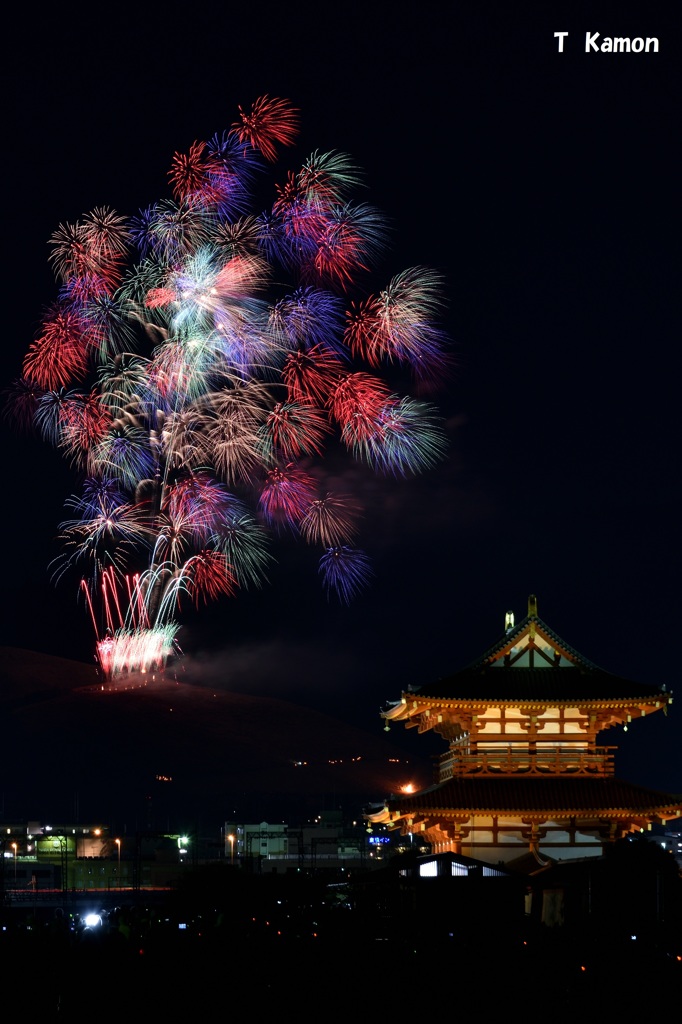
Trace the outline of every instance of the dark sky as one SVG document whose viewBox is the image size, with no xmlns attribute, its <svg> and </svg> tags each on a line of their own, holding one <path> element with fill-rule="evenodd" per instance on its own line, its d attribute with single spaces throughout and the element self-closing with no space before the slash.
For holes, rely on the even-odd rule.
<svg viewBox="0 0 682 1024">
<path fill-rule="evenodd" d="M 418 479 L 389 484 L 359 473 L 354 483 L 366 507 L 361 541 L 373 559 L 377 579 L 349 608 L 329 604 L 317 581 L 316 560 L 304 547 L 283 545 L 268 590 L 239 597 L 186 624 L 180 642 L 207 678 L 241 689 L 311 702 L 375 730 L 383 701 L 467 664 L 499 638 L 507 609 L 525 615 L 528 594 L 537 594 L 540 616 L 571 645 L 606 670 L 677 689 L 680 622 L 679 100 L 680 20 L 671 4 L 498 3 L 330 3 L 322 17 L 314 5 L 210 6 L 190 11 L 185 4 L 116 5 L 98 13 L 81 5 L 19 10 L 5 56 L 5 237 L 9 288 L 5 298 L 3 387 L 16 378 L 45 308 L 57 297 L 46 244 L 57 226 L 104 204 L 130 216 L 169 193 L 167 175 L 173 154 L 230 126 L 242 106 L 265 94 L 288 98 L 301 110 L 301 135 L 268 178 L 272 187 L 314 150 L 348 152 L 364 172 L 364 199 L 383 210 L 392 225 L 391 246 L 377 271 L 385 281 L 407 266 L 428 265 L 444 275 L 448 302 L 443 321 L 452 341 L 456 372 L 436 399 L 449 427 L 448 461 Z M 71 470 L 41 440 L 21 438 L 3 423 L 5 578 L 0 643 L 91 661 L 94 643 L 85 614 L 70 587 L 56 589 L 47 572 L 65 499 L 78 488 Z M 662 789 L 682 792 L 682 704 L 606 742 L 621 744 L 624 775 Z M 586 31 L 608 36 L 659 37 L 656 54 L 584 53 Z M 570 33 L 559 55 L 555 31 Z"/>
</svg>

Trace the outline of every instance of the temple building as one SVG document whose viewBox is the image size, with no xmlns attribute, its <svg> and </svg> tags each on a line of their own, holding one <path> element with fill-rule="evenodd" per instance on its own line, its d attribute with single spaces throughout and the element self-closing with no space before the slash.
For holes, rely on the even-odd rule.
<svg viewBox="0 0 682 1024">
<path fill-rule="evenodd" d="M 513 615 L 507 612 L 503 637 L 475 662 L 446 679 L 405 692 L 381 713 L 387 724 L 399 723 L 422 732 L 435 731 L 448 746 L 438 761 L 435 785 L 419 792 L 391 796 L 381 804 L 365 808 L 370 828 L 383 826 L 430 845 L 432 853 L 451 852 L 493 864 L 519 865 L 530 856 L 540 864 L 601 855 L 607 843 L 682 816 L 682 794 L 670 795 L 617 779 L 614 773 L 614 746 L 597 746 L 598 734 L 617 726 L 626 728 L 637 719 L 658 711 L 667 712 L 673 696 L 664 685 L 657 689 L 612 674 L 597 667 L 561 639 L 537 614 L 537 600 L 530 596 L 527 616 L 516 626 Z"/>
</svg>

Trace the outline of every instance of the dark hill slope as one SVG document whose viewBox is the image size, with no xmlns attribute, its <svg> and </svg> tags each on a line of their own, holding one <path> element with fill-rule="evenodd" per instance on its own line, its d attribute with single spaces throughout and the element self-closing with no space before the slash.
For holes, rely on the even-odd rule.
<svg viewBox="0 0 682 1024">
<path fill-rule="evenodd" d="M 431 766 L 427 760 L 406 759 L 405 751 L 394 747 L 383 732 L 365 732 L 318 711 L 270 697 L 259 697 L 164 680 L 117 690 L 101 690 L 93 667 L 9 648 L 0 648 L 0 705 L 4 752 L 1 785 L 4 820 L 38 819 L 44 822 L 100 819 L 141 828 L 190 828 L 201 822 L 217 828 L 225 819 L 278 820 L 309 816 L 341 805 L 350 815 L 360 814 L 362 806 L 414 780 L 421 787 L 431 781 Z"/>
</svg>

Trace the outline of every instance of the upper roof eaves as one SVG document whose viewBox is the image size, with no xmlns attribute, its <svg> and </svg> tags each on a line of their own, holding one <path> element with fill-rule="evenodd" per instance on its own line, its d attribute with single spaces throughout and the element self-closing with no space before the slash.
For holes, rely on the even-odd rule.
<svg viewBox="0 0 682 1024">
<path fill-rule="evenodd" d="M 655 700 L 658 695 L 666 702 L 670 696 L 665 687 L 654 687 L 612 674 L 600 668 L 567 643 L 536 614 L 530 613 L 516 625 L 510 628 L 481 656 L 462 669 L 447 677 L 410 689 L 410 694 L 425 698 L 473 701 L 483 699 L 540 702 L 544 701 Z M 530 632 L 532 624 L 537 634 L 543 635 L 566 656 L 561 667 L 555 667 L 538 659 L 534 667 L 501 664 L 503 653 Z"/>
</svg>

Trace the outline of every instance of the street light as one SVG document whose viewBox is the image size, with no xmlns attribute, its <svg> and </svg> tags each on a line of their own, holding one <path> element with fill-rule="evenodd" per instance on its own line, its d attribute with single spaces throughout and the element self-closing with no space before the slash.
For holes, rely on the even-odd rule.
<svg viewBox="0 0 682 1024">
<path fill-rule="evenodd" d="M 235 838 L 234 834 L 231 834 L 226 837 L 230 843 L 231 849 L 230 862 L 232 866 L 234 863 L 234 844 Z"/>
<path fill-rule="evenodd" d="M 14 853 L 14 878 L 15 886 L 16 888 L 17 874 L 17 842 L 10 843 Z"/>
<path fill-rule="evenodd" d="M 117 846 L 117 850 L 118 866 L 117 870 L 118 886 L 120 889 L 121 885 L 121 839 L 117 837 L 114 841 Z"/>
</svg>

